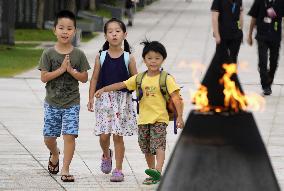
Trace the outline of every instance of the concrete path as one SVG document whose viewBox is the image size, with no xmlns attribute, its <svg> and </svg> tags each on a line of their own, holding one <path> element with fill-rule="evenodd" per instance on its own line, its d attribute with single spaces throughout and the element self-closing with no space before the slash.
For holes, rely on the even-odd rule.
<svg viewBox="0 0 284 191">
<path fill-rule="evenodd" d="M 43 143 L 42 131 L 43 121 L 43 102 L 45 94 L 44 84 L 39 80 L 39 73 L 36 69 L 12 78 L 0 78 L 0 190 L 139 190 L 155 190 L 155 186 L 145 186 L 141 184 L 145 176 L 146 163 L 137 143 L 137 136 L 124 138 L 126 150 L 123 168 L 125 175 L 125 181 L 121 183 L 109 183 L 109 176 L 101 173 L 99 167 L 101 155 L 101 151 L 97 137 L 92 134 L 95 122 L 93 113 L 88 112 L 86 106 L 88 99 L 88 84 L 80 84 L 81 98 L 80 132 L 76 147 L 76 151 L 71 166 L 71 173 L 75 175 L 76 183 L 62 183 L 59 175 L 51 176 L 47 170 L 48 152 Z M 145 67 L 142 62 L 141 55 L 142 46 L 138 44 L 145 38 L 161 41 L 167 47 L 168 55 L 164 68 L 176 77 L 177 82 L 183 86 L 182 93 L 185 103 L 184 116 L 186 120 L 188 112 L 194 108 L 190 102 L 190 90 L 196 90 L 192 76 L 191 63 L 202 63 L 205 69 L 208 65 L 214 52 L 215 44 L 212 35 L 211 24 L 210 3 L 206 0 L 195 0 L 188 2 L 181 0 L 159 0 L 135 15 L 134 27 L 128 29 L 128 40 L 133 48 L 139 71 L 143 71 Z M 282 56 L 280 62 L 273 87 L 273 95 L 265 97 L 266 106 L 263 111 L 253 112 L 264 142 L 267 147 L 275 172 L 280 184 L 284 186 L 284 101 L 284 64 L 284 57 Z M 257 68 L 257 57 L 256 46 L 250 47 L 246 44 L 242 44 L 239 57 L 240 65 L 247 68 L 240 67 L 239 76 L 245 92 L 252 92 L 261 93 Z M 102 33 L 98 37 L 80 47 L 86 54 L 92 66 L 93 66 L 95 56 L 104 42 L 104 37 Z M 173 125 L 168 126 L 167 149 L 166 154 L 168 159 L 178 137 L 173 134 Z M 245 16 L 245 35 L 247 32 L 247 28 L 250 18 Z M 197 80 L 201 80 L 205 71 L 197 73 Z M 251 4 L 251 0 L 245 3 L 245 13 Z M 63 140 L 59 138 L 59 146 L 63 151 Z M 282 48 L 280 55 L 284 53 Z M 62 162 L 62 154 L 60 157 Z"/>
</svg>

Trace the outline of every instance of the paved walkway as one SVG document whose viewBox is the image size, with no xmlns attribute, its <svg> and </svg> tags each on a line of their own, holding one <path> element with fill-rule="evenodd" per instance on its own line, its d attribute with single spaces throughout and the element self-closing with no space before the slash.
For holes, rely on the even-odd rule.
<svg viewBox="0 0 284 191">
<path fill-rule="evenodd" d="M 61 183 L 59 175 L 51 176 L 47 171 L 48 152 L 43 143 L 42 131 L 43 121 L 43 101 L 45 93 L 44 85 L 39 79 L 39 73 L 36 69 L 12 78 L 0 78 L 0 190 L 137 190 L 154 190 L 156 186 L 145 186 L 141 184 L 145 176 L 143 172 L 146 167 L 145 160 L 139 149 L 137 142 L 137 136 L 125 137 L 126 152 L 123 167 L 125 175 L 125 181 L 121 183 L 109 183 L 109 176 L 101 173 L 99 168 L 101 153 L 98 138 L 92 134 L 94 125 L 94 114 L 87 111 L 86 106 L 88 98 L 88 84 L 80 84 L 81 98 L 80 134 L 77 142 L 75 155 L 71 165 L 71 173 L 76 176 L 76 183 Z M 181 0 L 160 0 L 147 7 L 141 12 L 135 15 L 134 27 L 128 30 L 128 39 L 133 48 L 140 72 L 145 69 L 141 59 L 141 52 L 142 46 L 138 43 L 146 37 L 151 40 L 161 40 L 165 45 L 168 52 L 168 57 L 165 64 L 165 69 L 175 76 L 178 82 L 184 86 L 182 92 L 185 102 L 184 118 L 193 107 L 190 103 L 189 91 L 196 89 L 191 75 L 192 71 L 190 64 L 194 62 L 203 63 L 206 67 L 210 61 L 214 51 L 215 45 L 212 36 L 210 12 L 210 3 L 206 0 L 195 0 L 188 2 Z M 266 97 L 266 108 L 261 112 L 253 112 L 262 136 L 270 155 L 275 172 L 280 184 L 284 187 L 284 117 L 284 77 L 284 64 L 284 57 L 282 56 L 276 77 L 272 96 Z M 244 70 L 240 68 L 239 77 L 246 92 L 253 91 L 261 94 L 257 69 L 257 56 L 256 47 L 249 47 L 244 43 L 241 48 L 239 59 L 241 66 L 248 65 Z M 96 54 L 105 41 L 102 33 L 98 37 L 80 47 L 87 55 L 92 66 Z M 173 135 L 173 127 L 171 123 L 168 130 L 167 161 L 179 135 Z M 245 3 L 245 11 L 247 12 L 251 1 Z M 205 72 L 200 72 L 196 75 L 200 80 Z M 250 19 L 245 16 L 246 30 Z M 63 141 L 59 138 L 59 145 L 62 151 Z M 284 48 L 279 55 L 284 55 Z"/>
</svg>

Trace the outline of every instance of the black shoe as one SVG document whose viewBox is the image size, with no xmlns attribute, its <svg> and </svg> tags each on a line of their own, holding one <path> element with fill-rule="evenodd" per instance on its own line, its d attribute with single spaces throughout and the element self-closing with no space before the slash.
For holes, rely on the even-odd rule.
<svg viewBox="0 0 284 191">
<path fill-rule="evenodd" d="M 271 95 L 272 93 L 271 87 L 268 87 L 263 89 L 263 94 L 266 95 Z"/>
</svg>

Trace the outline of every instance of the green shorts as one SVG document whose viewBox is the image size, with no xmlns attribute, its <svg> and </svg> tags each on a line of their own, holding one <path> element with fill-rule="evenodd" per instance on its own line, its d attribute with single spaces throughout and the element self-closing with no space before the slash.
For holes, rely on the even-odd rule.
<svg viewBox="0 0 284 191">
<path fill-rule="evenodd" d="M 166 134 L 167 134 L 166 130 L 167 124 L 165 123 L 157 122 L 154 124 L 147 124 L 139 125 L 138 128 L 138 142 L 142 152 L 145 154 L 148 153 L 152 153 L 150 154 L 156 155 L 156 150 L 158 149 L 162 149 L 164 152 L 166 148 Z"/>
</svg>

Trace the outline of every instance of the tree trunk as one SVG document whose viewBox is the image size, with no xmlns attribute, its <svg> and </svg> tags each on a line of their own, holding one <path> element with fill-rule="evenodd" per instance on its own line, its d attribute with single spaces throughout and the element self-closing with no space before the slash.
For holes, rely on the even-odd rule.
<svg viewBox="0 0 284 191">
<path fill-rule="evenodd" d="M 96 0 L 89 0 L 89 8 L 91 11 L 95 11 L 96 9 Z"/>
<path fill-rule="evenodd" d="M 67 4 L 66 9 L 73 12 L 75 14 L 76 14 L 76 10 L 77 12 L 76 7 L 76 0 L 67 0 L 66 3 Z"/>
<path fill-rule="evenodd" d="M 14 36 L 15 20 L 15 4 L 16 4 L 15 0 L 8 0 L 10 1 L 4 0 L 0 0 L 0 44 L 13 45 L 15 44 Z"/>
<path fill-rule="evenodd" d="M 38 29 L 42 29 L 44 24 L 44 12 L 45 4 L 45 0 L 38 0 L 38 4 L 37 19 L 37 27 Z"/>
</svg>

